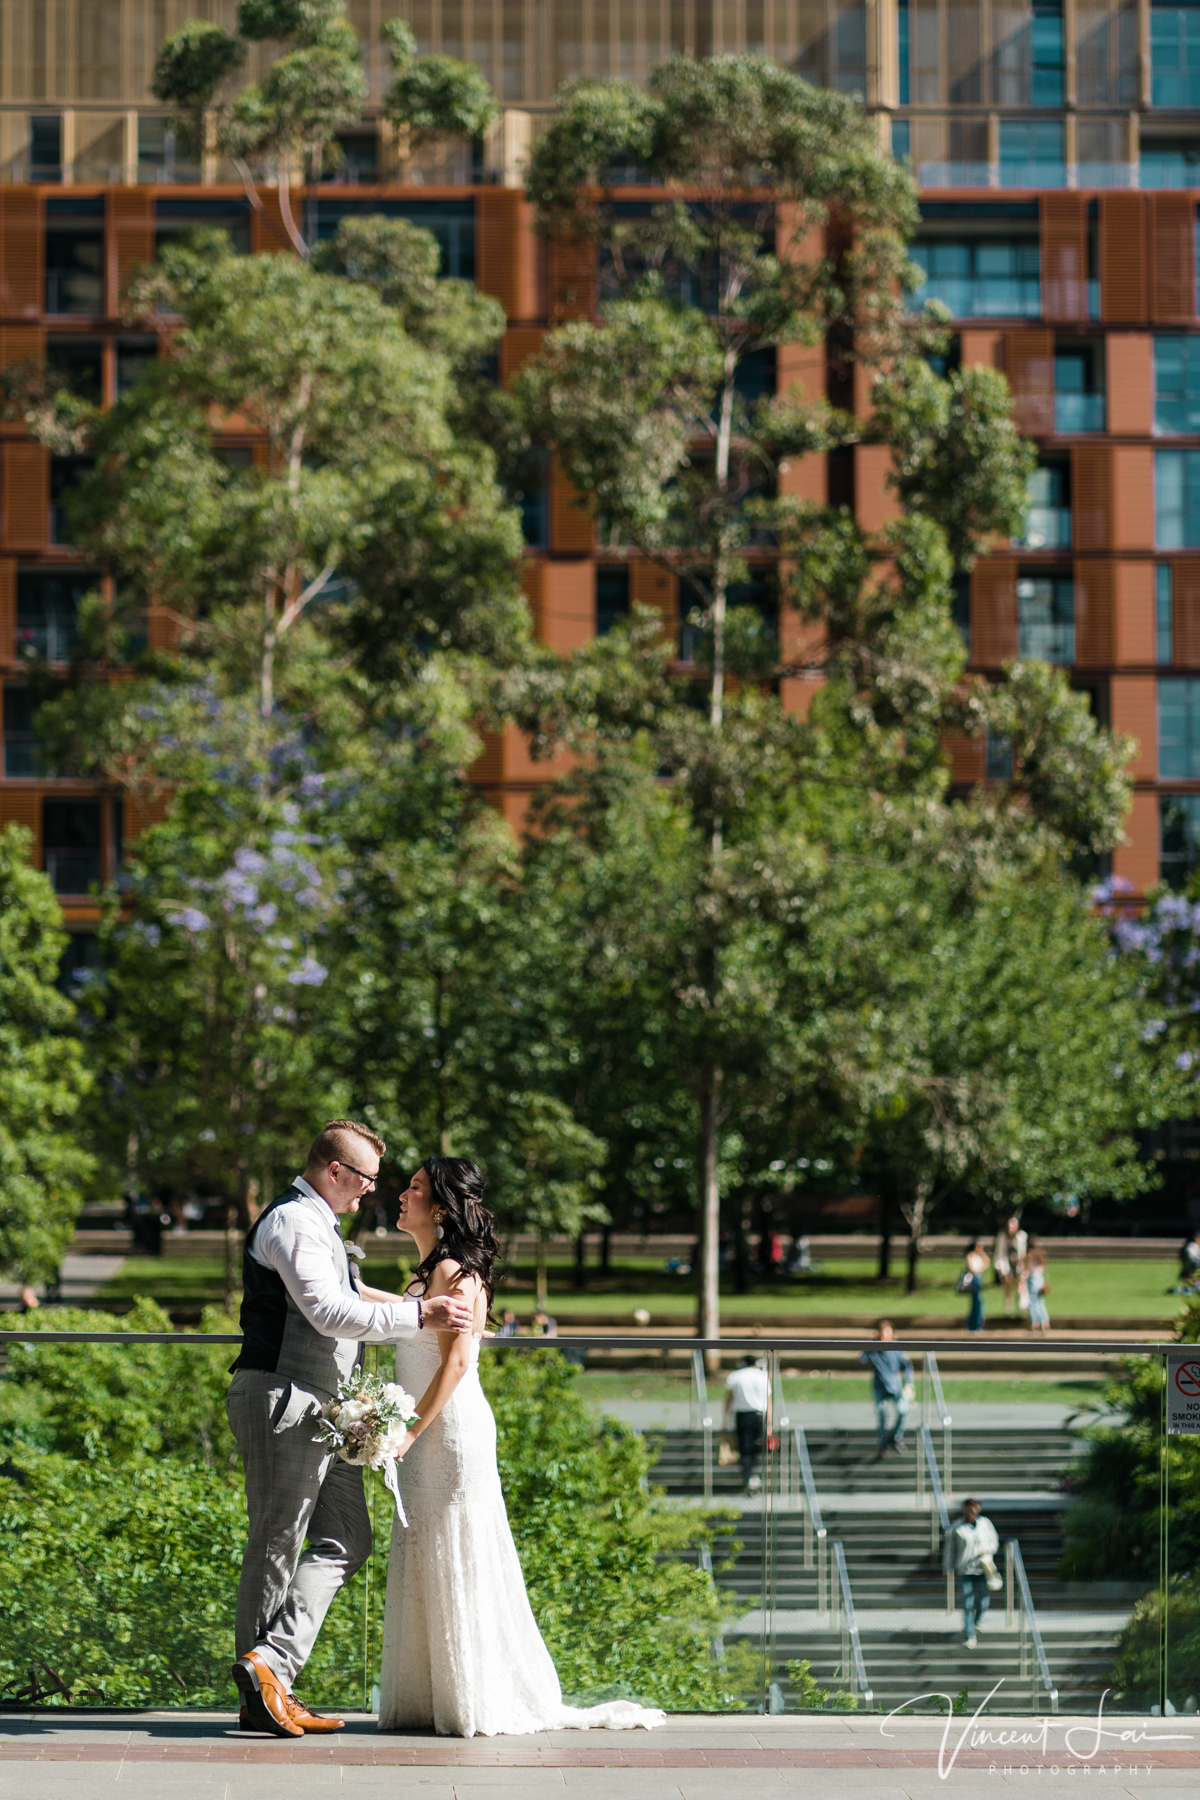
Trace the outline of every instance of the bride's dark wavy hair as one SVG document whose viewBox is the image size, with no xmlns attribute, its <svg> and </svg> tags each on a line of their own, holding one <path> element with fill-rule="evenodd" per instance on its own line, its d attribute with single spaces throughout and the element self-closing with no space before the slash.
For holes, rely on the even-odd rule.
<svg viewBox="0 0 1200 1800">
<path fill-rule="evenodd" d="M 484 1179 L 477 1164 L 462 1158 L 430 1157 L 420 1164 L 429 1179 L 434 1207 L 440 1209 L 442 1236 L 415 1271 L 414 1280 L 427 1288 L 436 1265 L 447 1258 L 457 1261 L 464 1273 L 480 1278 L 490 1315 L 494 1294 L 494 1267 L 499 1250 L 492 1214 L 483 1205 Z"/>
</svg>

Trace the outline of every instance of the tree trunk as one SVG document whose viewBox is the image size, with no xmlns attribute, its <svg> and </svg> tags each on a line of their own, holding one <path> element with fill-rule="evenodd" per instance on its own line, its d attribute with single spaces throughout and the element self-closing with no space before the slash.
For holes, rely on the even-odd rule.
<svg viewBox="0 0 1200 1800">
<path fill-rule="evenodd" d="M 240 1301 L 242 1288 L 240 1248 L 237 1241 L 237 1219 L 238 1209 L 236 1203 L 231 1201 L 226 1207 L 224 1251 L 224 1275 L 223 1310 L 231 1315 Z"/>
<path fill-rule="evenodd" d="M 718 1340 L 720 1332 L 719 1276 L 720 1268 L 720 1201 L 718 1159 L 718 1134 L 719 1098 L 723 1071 L 714 1067 L 709 1073 L 701 1100 L 701 1185 L 703 1246 L 701 1304 L 701 1337 Z M 719 1355 L 715 1350 L 706 1353 L 711 1372 L 716 1373 L 719 1366 Z"/>
<path fill-rule="evenodd" d="M 880 1237 L 877 1280 L 883 1283 L 890 1278 L 890 1245 L 892 1216 L 891 1197 L 886 1185 L 882 1185 L 879 1198 L 880 1214 Z"/>
<path fill-rule="evenodd" d="M 740 1295 L 748 1294 L 750 1287 L 747 1202 L 743 1202 L 736 1210 L 734 1255 L 735 1263 L 735 1291 Z"/>
<path fill-rule="evenodd" d="M 611 1244 L 612 1228 L 611 1224 L 606 1223 L 602 1229 L 601 1271 L 606 1277 L 611 1270 Z"/>
<path fill-rule="evenodd" d="M 587 1284 L 586 1259 L 586 1235 L 584 1230 L 580 1230 L 576 1238 L 574 1272 L 574 1287 L 576 1291 L 585 1291 Z"/>
<path fill-rule="evenodd" d="M 917 1273 L 920 1245 L 920 1234 L 915 1230 L 911 1230 L 907 1250 L 907 1264 L 906 1293 L 912 1294 L 918 1290 L 918 1280 Z"/>
<path fill-rule="evenodd" d="M 548 1303 L 547 1251 L 545 1235 L 539 1234 L 537 1239 L 536 1262 L 536 1306 L 539 1311 L 545 1311 Z"/>
</svg>

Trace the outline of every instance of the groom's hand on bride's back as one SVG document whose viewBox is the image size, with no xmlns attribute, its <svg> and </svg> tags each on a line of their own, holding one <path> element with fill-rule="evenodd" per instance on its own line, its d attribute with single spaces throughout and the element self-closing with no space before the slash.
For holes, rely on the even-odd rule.
<svg viewBox="0 0 1200 1800">
<path fill-rule="evenodd" d="M 422 1314 L 424 1329 L 461 1333 L 471 1333 L 475 1316 L 473 1301 L 453 1294 L 444 1294 L 422 1300 Z"/>
</svg>

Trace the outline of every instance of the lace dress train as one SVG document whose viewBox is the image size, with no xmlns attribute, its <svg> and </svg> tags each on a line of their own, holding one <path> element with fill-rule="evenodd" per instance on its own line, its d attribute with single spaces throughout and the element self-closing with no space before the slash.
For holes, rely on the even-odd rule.
<svg viewBox="0 0 1200 1800">
<path fill-rule="evenodd" d="M 441 1414 L 414 1444 L 399 1468 L 408 1528 L 393 1518 L 383 1640 L 379 1728 L 384 1731 L 431 1725 L 441 1735 L 463 1736 L 530 1733 L 553 1728 L 647 1728 L 663 1722 L 665 1714 L 624 1701 L 588 1708 L 564 1705 L 558 1676 L 532 1614 L 506 1512 L 497 1466 L 495 1421 L 478 1379 L 479 1339 L 474 1340 L 471 1367 Z M 433 1335 L 396 1346 L 396 1380 L 418 1397 L 425 1391 L 440 1361 L 437 1340 Z"/>
</svg>

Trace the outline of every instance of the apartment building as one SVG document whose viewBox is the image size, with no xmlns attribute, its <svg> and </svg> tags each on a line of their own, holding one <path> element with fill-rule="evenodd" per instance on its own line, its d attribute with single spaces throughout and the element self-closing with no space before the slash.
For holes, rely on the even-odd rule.
<svg viewBox="0 0 1200 1800">
<path fill-rule="evenodd" d="M 364 41 L 372 96 L 360 125 L 344 134 L 340 176 L 305 198 L 305 230 L 325 237 L 346 214 L 377 210 L 427 225 L 439 237 L 444 274 L 474 278 L 508 313 L 498 378 L 508 379 L 551 325 L 595 306 L 596 272 L 586 259 L 538 243 L 520 188 L 521 158 L 560 81 L 580 73 L 641 78 L 667 54 L 763 50 L 812 81 L 864 96 L 885 147 L 911 160 L 922 189 L 922 224 L 914 254 L 955 319 L 954 357 L 1004 368 L 1039 457 L 1026 536 L 982 561 L 955 603 L 973 669 L 989 675 L 1018 653 L 1062 663 L 1101 719 L 1137 738 L 1135 805 L 1112 872 L 1139 895 L 1161 877 L 1180 883 L 1200 860 L 1200 338 L 1196 217 L 1200 198 L 1200 6 L 1077 0 L 724 0 L 561 0 L 350 0 L 349 12 Z M 220 223 L 243 250 L 275 248 L 276 196 L 263 187 L 264 219 L 221 164 L 187 165 L 147 85 L 160 36 L 197 12 L 234 24 L 235 0 L 0 0 L 0 356 L 6 364 L 44 353 L 83 392 L 111 400 L 159 346 L 121 325 L 117 299 L 129 271 L 174 232 Z M 41 772 L 20 659 L 31 648 L 59 661 L 69 654 L 80 596 L 103 579 L 67 543 L 62 497 L 80 469 L 0 427 L 0 673 L 4 682 L 0 819 L 28 824 L 74 929 L 85 934 L 97 911 L 91 893 L 149 817 L 79 782 Z M 527 589 L 543 638 L 564 651 L 605 630 L 637 600 L 678 612 L 670 580 L 649 565 L 596 556 L 588 521 L 553 465 L 524 497 Z M 378 28 L 395 13 L 409 18 L 424 49 L 471 57 L 489 77 L 505 112 L 485 143 L 442 146 L 401 170 L 377 107 L 387 77 Z M 890 517 L 885 452 L 867 447 L 797 466 L 784 479 L 799 493 L 851 503 L 865 525 Z M 515 820 L 546 771 L 513 731 L 489 744 L 474 777 Z M 952 746 L 954 780 L 964 786 L 1004 774 L 1004 745 L 965 741 Z M 822 358 L 783 351 L 767 379 L 826 387 Z M 805 704 L 806 683 L 787 685 L 789 703 Z"/>
</svg>

